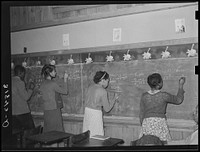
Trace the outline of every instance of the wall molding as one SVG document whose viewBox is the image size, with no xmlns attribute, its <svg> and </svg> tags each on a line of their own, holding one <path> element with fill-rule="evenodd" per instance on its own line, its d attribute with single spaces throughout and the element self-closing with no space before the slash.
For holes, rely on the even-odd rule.
<svg viewBox="0 0 200 152">
<path fill-rule="evenodd" d="M 198 37 L 188 37 L 190 38 L 175 39 L 169 40 L 153 41 L 136 43 L 126 44 L 117 45 L 107 46 L 101 46 L 85 48 L 72 49 L 66 50 L 68 49 L 57 50 L 41 52 L 30 53 L 22 54 L 14 54 L 10 55 L 14 58 L 19 57 L 30 57 L 47 56 L 60 55 L 60 54 L 64 55 L 65 54 L 71 54 L 86 53 L 99 52 L 112 51 L 117 51 L 127 49 L 142 48 L 151 47 L 164 46 L 177 45 L 193 43 L 198 43 Z"/>
</svg>

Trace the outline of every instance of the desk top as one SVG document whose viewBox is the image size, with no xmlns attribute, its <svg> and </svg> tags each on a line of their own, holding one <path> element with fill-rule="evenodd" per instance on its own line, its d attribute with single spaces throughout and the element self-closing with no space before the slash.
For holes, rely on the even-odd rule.
<svg viewBox="0 0 200 152">
<path fill-rule="evenodd" d="M 27 137 L 27 139 L 42 143 L 43 144 L 52 144 L 63 140 L 64 139 L 68 138 L 72 135 L 74 134 L 64 132 L 56 131 L 49 131 L 51 132 L 47 132 L 40 134 Z"/>
<path fill-rule="evenodd" d="M 115 146 L 119 144 L 123 144 L 124 142 L 124 140 L 122 139 L 114 138 L 110 138 L 105 140 L 101 140 L 90 138 L 88 142 L 87 140 L 80 142 L 82 143 L 76 144 L 74 144 L 73 147 L 102 147 Z"/>
</svg>

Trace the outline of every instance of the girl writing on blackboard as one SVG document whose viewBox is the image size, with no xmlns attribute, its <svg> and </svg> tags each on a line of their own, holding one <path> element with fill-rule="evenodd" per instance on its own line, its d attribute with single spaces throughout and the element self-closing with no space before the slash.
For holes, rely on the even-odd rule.
<svg viewBox="0 0 200 152">
<path fill-rule="evenodd" d="M 103 120 L 103 115 L 102 110 L 108 112 L 112 109 L 116 102 L 118 98 L 118 97 L 115 93 L 112 100 L 109 100 L 107 91 L 106 90 L 109 84 L 109 75 L 107 72 L 103 71 L 97 71 L 95 75 L 93 79 L 93 80 L 95 84 L 89 87 L 86 93 L 85 106 L 85 110 L 83 124 L 83 132 L 90 130 L 90 136 L 97 135 L 104 135 Z"/>
<path fill-rule="evenodd" d="M 40 87 L 41 95 L 42 93 L 42 98 L 44 102 L 44 125 L 43 132 L 54 131 L 64 131 L 63 123 L 62 118 L 61 110 L 58 106 L 56 102 L 56 93 L 64 94 L 66 95 L 68 94 L 67 87 L 64 89 L 62 88 L 53 80 L 56 76 L 56 67 L 53 65 L 51 65 L 47 64 L 49 65 L 44 65 L 44 67 L 42 69 L 41 75 L 43 76 L 45 80 L 41 83 Z M 66 84 L 68 77 L 67 79 L 66 74 L 65 72 L 64 83 L 66 85 L 68 84 Z"/>
<path fill-rule="evenodd" d="M 141 131 L 140 138 L 143 134 L 146 135 L 153 135 L 159 137 L 161 141 L 163 141 L 167 145 L 167 141 L 171 140 L 171 138 L 167 124 L 166 117 L 166 112 L 167 104 L 169 103 L 173 104 L 178 105 L 182 103 L 184 99 L 184 93 L 183 86 L 185 82 L 185 78 L 183 77 L 179 79 L 179 86 L 177 95 L 173 95 L 169 93 L 165 92 L 162 92 L 161 89 L 163 86 L 163 81 L 161 75 L 158 73 L 154 73 L 150 75 L 149 75 L 147 79 L 147 83 L 148 83 L 151 89 L 143 94 L 142 95 L 140 103 L 140 113 L 139 115 L 141 127 Z"/>
</svg>

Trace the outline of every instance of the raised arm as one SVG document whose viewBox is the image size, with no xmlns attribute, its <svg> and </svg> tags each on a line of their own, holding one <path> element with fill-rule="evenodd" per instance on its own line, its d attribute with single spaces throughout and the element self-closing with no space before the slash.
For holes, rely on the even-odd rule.
<svg viewBox="0 0 200 152">
<path fill-rule="evenodd" d="M 184 99 L 184 95 L 185 91 L 184 92 L 183 86 L 185 82 L 185 78 L 183 77 L 179 79 L 179 88 L 177 94 L 178 95 L 174 95 L 168 94 L 167 98 L 167 102 L 170 103 L 178 105 L 182 103 Z"/>
<path fill-rule="evenodd" d="M 55 91 L 61 94 L 63 94 L 67 95 L 68 93 L 68 75 L 65 71 L 63 78 L 64 79 L 60 81 L 59 79 L 58 83 L 59 81 L 59 85 L 57 82 L 54 86 Z"/>
<path fill-rule="evenodd" d="M 65 90 L 67 89 L 60 87 L 55 81 L 54 83 L 54 88 L 55 92 L 62 94 L 68 95 L 66 94 L 68 94 L 68 90 Z"/>
<path fill-rule="evenodd" d="M 28 89 L 26 89 L 25 84 L 23 81 L 21 81 L 18 86 L 19 95 L 25 100 L 28 101 L 28 100 L 31 96 L 33 92 L 32 90 Z"/>
<path fill-rule="evenodd" d="M 118 99 L 118 95 L 117 97 L 116 93 L 112 100 L 109 101 L 108 95 L 107 91 L 103 90 L 101 92 L 101 97 L 100 97 L 102 101 L 103 107 L 103 109 L 107 112 L 108 112 L 113 108 L 115 104 L 117 99 Z"/>
</svg>

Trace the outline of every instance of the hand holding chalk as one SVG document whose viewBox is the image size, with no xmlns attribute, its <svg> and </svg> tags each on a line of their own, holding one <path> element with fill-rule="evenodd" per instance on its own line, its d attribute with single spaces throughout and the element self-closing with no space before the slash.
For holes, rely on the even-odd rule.
<svg viewBox="0 0 200 152">
<path fill-rule="evenodd" d="M 115 92 L 114 97 L 115 101 L 118 101 L 119 97 L 120 96 L 116 93 Z"/>
<path fill-rule="evenodd" d="M 68 76 L 67 72 L 65 70 L 64 77 L 64 82 L 67 82 Z"/>
<path fill-rule="evenodd" d="M 179 84 L 181 85 L 185 85 L 184 84 L 186 80 L 186 78 L 185 77 L 181 77 L 179 80 Z"/>
</svg>

